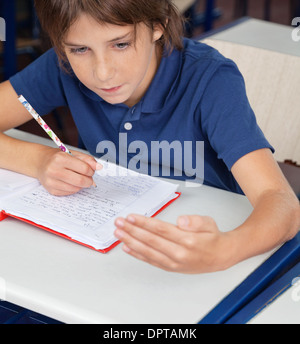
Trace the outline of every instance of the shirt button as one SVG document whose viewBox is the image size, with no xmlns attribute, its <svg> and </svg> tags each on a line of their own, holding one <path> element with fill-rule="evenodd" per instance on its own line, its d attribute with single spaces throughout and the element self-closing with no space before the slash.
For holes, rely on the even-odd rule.
<svg viewBox="0 0 300 344">
<path fill-rule="evenodd" d="M 124 128 L 129 131 L 130 130 L 131 130 L 133 126 L 132 125 L 130 122 L 126 122 L 128 123 L 125 123 Z"/>
</svg>

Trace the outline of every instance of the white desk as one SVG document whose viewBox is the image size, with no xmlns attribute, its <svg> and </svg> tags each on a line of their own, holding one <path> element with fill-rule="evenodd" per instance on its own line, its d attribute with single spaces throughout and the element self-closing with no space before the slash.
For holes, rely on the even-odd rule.
<svg viewBox="0 0 300 344">
<path fill-rule="evenodd" d="M 264 254 L 247 260 L 225 271 L 210 274 L 188 275 L 166 272 L 126 255 L 119 245 L 107 254 L 99 253 L 14 219 L 5 219 L 0 225 L 0 298 L 67 323 L 163 323 L 167 324 L 186 323 L 196 323 L 264 261 L 271 253 Z M 245 197 L 228 192 L 208 187 L 187 188 L 180 182 L 181 197 L 172 205 L 159 215 L 159 218 L 174 223 L 179 214 L 203 214 L 214 217 L 222 231 L 227 231 L 242 223 L 253 209 Z M 12 129 L 9 135 L 22 139 L 53 144 L 50 140 L 44 139 Z"/>
<path fill-rule="evenodd" d="M 294 42 L 292 39 L 292 32 L 296 27 L 273 23 L 251 18 L 239 24 L 222 31 L 222 28 L 218 33 L 218 29 L 213 35 L 209 36 L 211 38 L 241 44 L 252 46 L 292 55 L 300 56 L 300 42 Z"/>
</svg>

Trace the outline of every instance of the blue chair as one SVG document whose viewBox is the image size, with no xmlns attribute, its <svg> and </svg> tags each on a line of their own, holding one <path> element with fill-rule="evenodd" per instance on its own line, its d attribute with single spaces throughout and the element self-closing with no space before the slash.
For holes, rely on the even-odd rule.
<svg viewBox="0 0 300 344">
<path fill-rule="evenodd" d="M 235 17 L 246 16 L 248 16 L 248 9 L 249 1 L 247 0 L 235 0 L 235 8 L 234 13 L 235 11 Z M 290 8 L 291 18 L 298 17 L 300 16 L 300 0 L 290 0 L 289 4 Z M 271 9 L 272 1 L 270 0 L 265 0 L 264 3 L 264 20 L 269 21 L 270 21 L 271 15 Z"/>
<path fill-rule="evenodd" d="M 40 29 L 39 28 L 39 24 L 35 14 L 34 5 L 33 0 L 28 0 L 21 2 L 22 5 L 27 7 L 29 15 L 27 20 L 21 21 L 17 21 L 18 4 L 17 0 L 1 0 L 0 5 L 0 16 L 4 18 L 6 23 L 6 39 L 3 43 L 3 49 L 2 53 L 3 61 L 3 70 L 4 80 L 6 80 L 17 72 L 17 56 L 23 54 L 30 54 L 33 61 L 38 55 L 36 48 L 38 41 Z M 31 36 L 29 40 L 19 46 L 17 43 L 17 29 L 21 26 L 22 30 L 26 25 L 31 31 Z"/>
<path fill-rule="evenodd" d="M 234 14 L 235 12 L 235 17 L 246 16 L 248 16 L 248 9 L 249 1 L 247 0 L 236 0 L 235 3 L 235 7 Z M 270 16 L 271 0 L 265 0 L 264 3 L 264 20 L 269 21 L 270 21 Z"/>
<path fill-rule="evenodd" d="M 203 27 L 205 32 L 210 31 L 213 27 L 213 22 L 221 16 L 221 10 L 215 7 L 215 0 L 206 0 L 206 7 L 203 13 L 198 13 L 198 8 L 201 0 L 195 0 L 194 4 L 183 14 L 188 19 L 188 23 L 186 25 L 186 35 L 191 38 L 195 29 L 199 27 Z"/>
<path fill-rule="evenodd" d="M 291 12 L 291 18 L 298 17 L 300 17 L 300 0 L 290 0 Z"/>
<path fill-rule="evenodd" d="M 33 61 L 42 54 L 42 49 L 40 46 L 40 25 L 35 10 L 33 0 L 1 0 L 0 5 L 0 16 L 6 19 L 6 40 L 3 45 L 4 47 L 2 55 L 3 59 L 3 80 L 6 80 L 18 72 L 17 61 L 17 57 L 20 55 L 25 55 L 29 56 L 31 61 Z M 60 132 L 64 132 L 64 114 L 60 114 L 56 109 L 52 112 L 57 127 Z M 19 45 L 16 38 L 17 36 L 17 31 L 25 30 L 30 33 L 30 38 L 25 40 L 20 40 Z M 18 20 L 19 11 L 25 11 L 25 19 Z"/>
</svg>

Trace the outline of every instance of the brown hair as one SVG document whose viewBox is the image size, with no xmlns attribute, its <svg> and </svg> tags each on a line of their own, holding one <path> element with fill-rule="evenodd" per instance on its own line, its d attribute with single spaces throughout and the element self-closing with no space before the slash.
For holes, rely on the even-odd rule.
<svg viewBox="0 0 300 344">
<path fill-rule="evenodd" d="M 160 25 L 164 28 L 164 32 L 163 36 L 159 42 L 169 53 L 174 49 L 183 50 L 182 38 L 184 30 L 183 20 L 181 15 L 176 7 L 171 0 L 35 0 L 35 6 L 42 28 L 49 36 L 61 60 L 64 61 L 65 57 L 63 45 L 63 40 L 73 22 L 74 23 L 81 13 L 85 13 L 91 16 L 100 23 L 107 23 L 117 25 L 132 25 L 136 28 L 137 24 L 142 22 L 152 29 L 156 25 Z"/>
</svg>

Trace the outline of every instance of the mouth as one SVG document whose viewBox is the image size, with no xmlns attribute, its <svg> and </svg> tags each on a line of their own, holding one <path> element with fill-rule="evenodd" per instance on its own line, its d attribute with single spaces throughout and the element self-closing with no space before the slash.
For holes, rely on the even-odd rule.
<svg viewBox="0 0 300 344">
<path fill-rule="evenodd" d="M 111 88 L 101 88 L 101 91 L 108 93 L 114 93 L 121 89 L 122 85 L 120 86 L 119 86 Z"/>
</svg>

